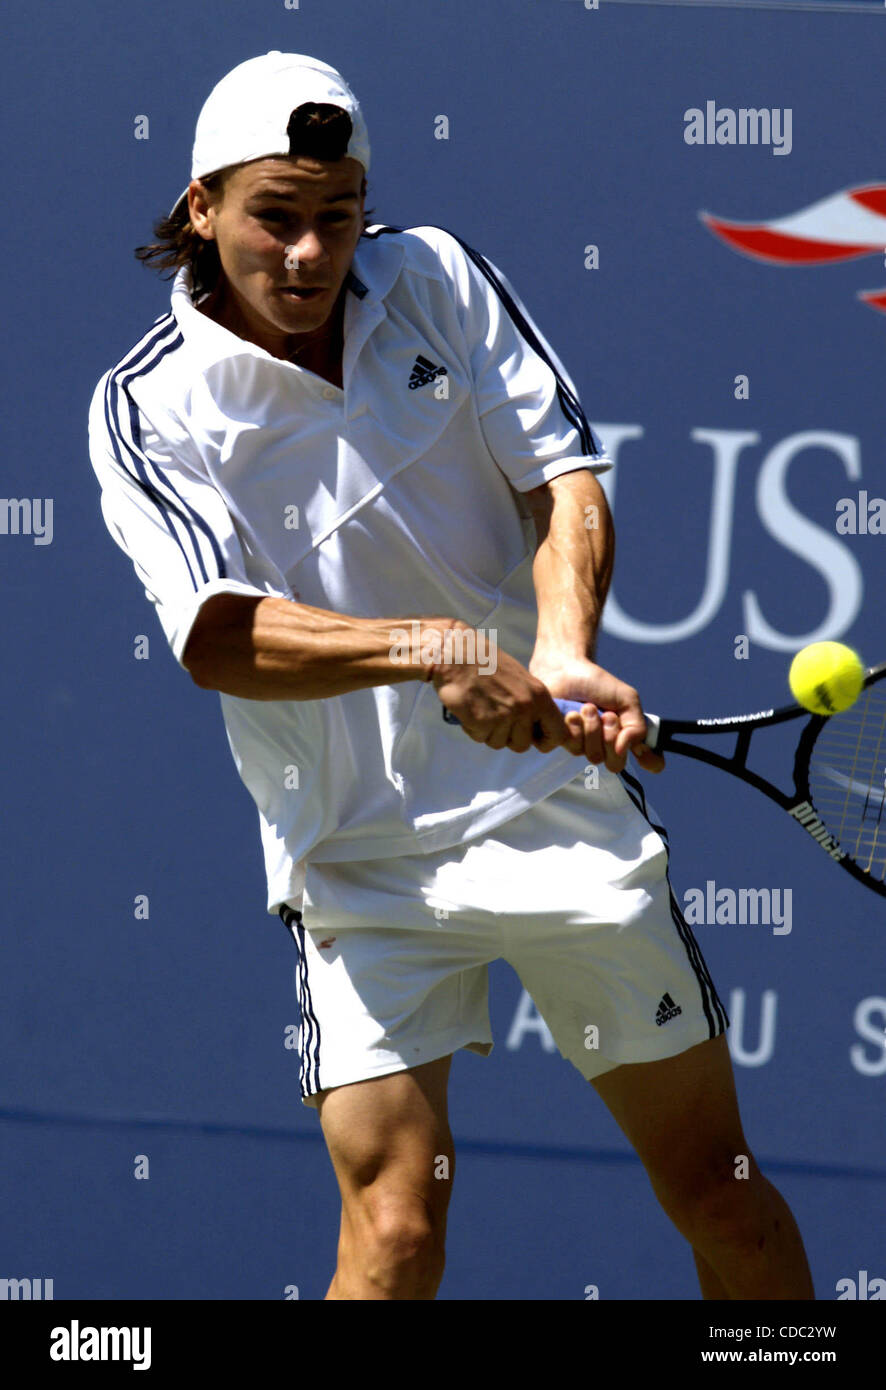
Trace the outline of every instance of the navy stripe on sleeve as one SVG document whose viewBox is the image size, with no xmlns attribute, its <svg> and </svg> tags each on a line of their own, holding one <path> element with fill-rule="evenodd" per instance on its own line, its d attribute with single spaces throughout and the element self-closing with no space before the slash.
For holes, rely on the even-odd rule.
<svg viewBox="0 0 886 1390">
<path fill-rule="evenodd" d="M 563 413 L 577 431 L 581 442 L 582 453 L 590 457 L 601 457 L 606 453 L 600 441 L 595 435 L 574 392 L 564 378 L 558 365 L 552 358 L 550 350 L 527 320 L 523 311 L 490 262 L 461 238 L 447 228 L 437 227 L 455 240 L 492 286 L 517 329 L 537 354 L 550 368 L 556 378 L 558 399 Z M 363 234 L 371 239 L 386 233 L 399 233 L 410 229 L 391 226 L 382 226 Z"/>
<path fill-rule="evenodd" d="M 111 448 L 118 464 L 157 507 L 168 532 L 180 548 L 195 591 L 210 580 L 208 563 L 218 577 L 226 578 L 226 565 L 217 539 L 203 517 L 179 493 L 158 460 L 152 458 L 142 443 L 141 419 L 139 410 L 129 391 L 130 382 L 140 377 L 147 376 L 166 355 L 178 349 L 184 341 L 171 313 L 158 326 L 142 346 L 136 349 L 109 375 L 105 391 L 104 414 Z M 201 547 L 200 534 L 208 541 L 212 562 L 205 554 L 205 543 Z M 174 335 L 168 342 L 163 342 L 174 327 Z"/>
</svg>

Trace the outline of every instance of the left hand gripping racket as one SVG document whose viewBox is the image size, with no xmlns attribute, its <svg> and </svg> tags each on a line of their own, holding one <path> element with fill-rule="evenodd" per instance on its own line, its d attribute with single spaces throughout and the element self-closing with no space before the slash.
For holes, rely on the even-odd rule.
<svg viewBox="0 0 886 1390">
<path fill-rule="evenodd" d="M 868 669 L 860 696 L 848 710 L 829 716 L 815 715 L 795 703 L 776 709 L 725 718 L 675 720 L 646 713 L 648 747 L 661 754 L 673 752 L 711 765 L 744 781 L 766 795 L 800 825 L 832 860 L 870 889 L 886 897 L 886 667 L 885 663 Z M 760 729 L 805 718 L 794 753 L 792 791 L 785 791 L 746 765 L 752 737 Z M 731 754 L 689 742 L 682 736 L 736 736 Z M 563 713 L 582 709 L 582 703 L 557 698 L 555 702 Z M 459 720 L 444 708 L 443 718 L 457 725 Z"/>
</svg>

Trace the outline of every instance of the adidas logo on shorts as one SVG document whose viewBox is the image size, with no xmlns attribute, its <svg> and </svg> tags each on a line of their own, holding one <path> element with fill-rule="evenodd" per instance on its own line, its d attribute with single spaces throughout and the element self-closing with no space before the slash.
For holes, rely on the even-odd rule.
<svg viewBox="0 0 886 1390">
<path fill-rule="evenodd" d="M 657 1010 L 655 1021 L 657 1026 L 661 1026 L 682 1013 L 682 1008 L 675 1004 L 671 996 L 666 992 L 662 997 Z"/>
</svg>

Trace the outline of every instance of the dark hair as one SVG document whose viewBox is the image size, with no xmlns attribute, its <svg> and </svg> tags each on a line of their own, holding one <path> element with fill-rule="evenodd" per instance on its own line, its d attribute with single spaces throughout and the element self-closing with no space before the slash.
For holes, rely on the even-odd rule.
<svg viewBox="0 0 886 1390">
<path fill-rule="evenodd" d="M 183 200 L 173 213 L 158 217 L 153 226 L 155 242 L 135 248 L 134 254 L 139 260 L 157 270 L 170 269 L 170 275 L 161 278 L 171 279 L 181 266 L 190 265 L 194 291 L 213 291 L 218 281 L 221 265 L 216 242 L 202 238 L 191 224 L 187 200 Z M 322 161 L 335 162 L 345 157 L 352 130 L 351 117 L 342 108 L 326 103 L 304 103 L 292 111 L 287 126 L 290 159 L 302 155 Z M 223 197 L 226 180 L 242 165 L 230 165 L 199 179 L 209 194 Z M 364 228 L 369 225 L 372 208 L 364 213 Z"/>
</svg>

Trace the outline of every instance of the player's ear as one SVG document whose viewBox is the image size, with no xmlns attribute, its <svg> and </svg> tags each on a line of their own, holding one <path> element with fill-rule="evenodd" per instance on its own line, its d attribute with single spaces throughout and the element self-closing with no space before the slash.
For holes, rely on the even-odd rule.
<svg viewBox="0 0 886 1390">
<path fill-rule="evenodd" d="M 214 240 L 215 236 L 210 215 L 210 211 L 217 200 L 212 198 L 209 192 L 198 178 L 190 182 L 188 192 L 189 219 L 195 231 L 206 240 Z"/>
</svg>

